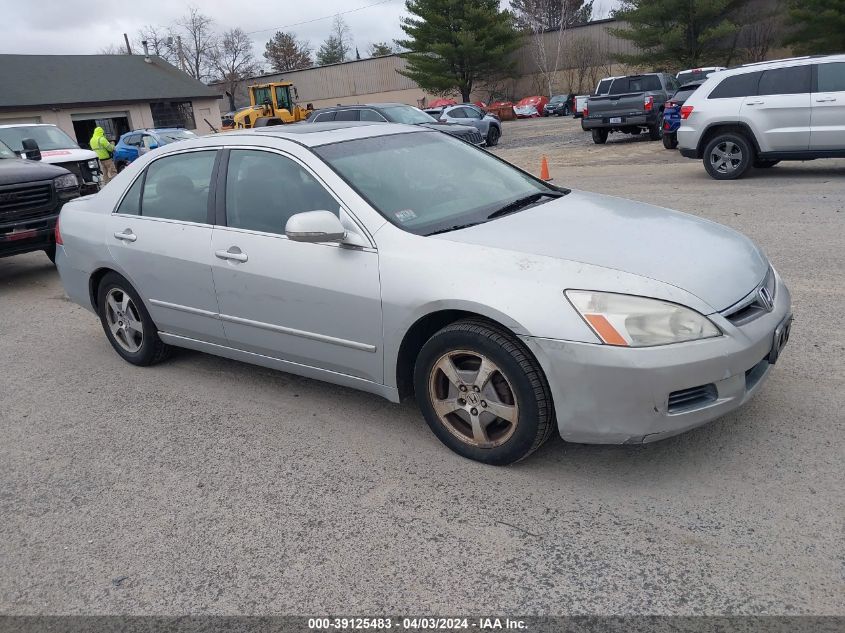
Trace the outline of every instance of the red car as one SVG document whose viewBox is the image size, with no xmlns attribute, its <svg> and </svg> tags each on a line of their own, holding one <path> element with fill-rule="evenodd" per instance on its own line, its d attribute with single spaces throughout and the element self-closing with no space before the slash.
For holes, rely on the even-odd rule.
<svg viewBox="0 0 845 633">
<path fill-rule="evenodd" d="M 531 96 L 522 98 L 514 107 L 514 112 L 518 118 L 528 118 L 544 116 L 544 106 L 549 103 L 549 98 L 545 96 Z"/>
</svg>

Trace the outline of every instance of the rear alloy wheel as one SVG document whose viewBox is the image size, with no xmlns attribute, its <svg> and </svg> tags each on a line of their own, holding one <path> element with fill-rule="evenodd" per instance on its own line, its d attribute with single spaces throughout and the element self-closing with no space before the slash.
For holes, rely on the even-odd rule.
<svg viewBox="0 0 845 633">
<path fill-rule="evenodd" d="M 500 137 L 500 132 L 498 128 L 491 125 L 488 131 L 486 139 L 486 143 L 488 147 L 496 146 L 498 144 Z"/>
<path fill-rule="evenodd" d="M 438 438 L 451 449 L 464 457 L 489 464 L 504 465 L 521 460 L 536 450 L 550 435 L 553 429 L 553 412 L 548 385 L 536 361 L 518 339 L 499 327 L 483 321 L 465 320 L 447 326 L 438 332 L 423 346 L 416 363 L 414 378 L 417 400 L 429 426 Z"/>
<path fill-rule="evenodd" d="M 706 145 L 703 160 L 706 171 L 716 180 L 728 180 L 740 178 L 751 166 L 753 161 L 752 148 L 744 136 L 734 133 L 717 135 Z"/>
<path fill-rule="evenodd" d="M 167 358 L 171 352 L 171 348 L 160 340 L 156 327 L 139 296 L 128 282 L 121 276 L 116 273 L 107 273 L 101 282 L 98 291 L 97 306 L 102 325 L 108 339 L 115 351 L 126 361 L 139 366 L 151 365 Z"/>
<path fill-rule="evenodd" d="M 673 150 L 677 148 L 678 144 L 677 137 L 675 133 L 664 133 L 663 138 L 663 145 L 665 149 Z"/>
<path fill-rule="evenodd" d="M 605 144 L 607 140 L 608 136 L 608 130 L 601 128 L 596 128 L 592 130 L 592 138 L 595 144 Z"/>
</svg>

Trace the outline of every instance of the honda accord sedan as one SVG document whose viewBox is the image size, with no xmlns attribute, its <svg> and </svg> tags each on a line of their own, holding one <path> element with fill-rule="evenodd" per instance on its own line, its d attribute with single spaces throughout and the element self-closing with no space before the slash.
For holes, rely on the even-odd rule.
<svg viewBox="0 0 845 633">
<path fill-rule="evenodd" d="M 724 226 L 675 211 L 551 185 L 457 138 L 415 126 L 347 122 L 269 127 L 186 140 L 139 157 L 99 193 L 64 205 L 57 230 L 57 263 L 67 296 L 98 315 L 114 352 L 133 365 L 150 365 L 166 359 L 174 347 L 189 348 L 371 392 L 396 402 L 414 396 L 435 436 L 459 455 L 491 464 L 509 464 L 532 454 L 556 429 L 566 441 L 598 443 L 643 443 L 680 433 L 738 408 L 761 389 L 790 334 L 790 292 L 761 250 L 748 238 Z"/>
</svg>

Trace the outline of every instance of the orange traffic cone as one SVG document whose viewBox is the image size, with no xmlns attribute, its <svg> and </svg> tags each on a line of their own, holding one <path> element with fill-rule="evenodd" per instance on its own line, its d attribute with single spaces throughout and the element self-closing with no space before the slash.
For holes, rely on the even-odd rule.
<svg viewBox="0 0 845 633">
<path fill-rule="evenodd" d="M 548 162 L 546 156 L 542 156 L 540 174 L 540 179 L 547 181 L 551 180 L 549 172 Z"/>
</svg>

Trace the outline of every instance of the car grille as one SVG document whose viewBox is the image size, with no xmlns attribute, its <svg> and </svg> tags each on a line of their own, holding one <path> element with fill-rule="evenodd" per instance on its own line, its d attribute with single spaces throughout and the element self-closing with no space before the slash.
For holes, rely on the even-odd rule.
<svg viewBox="0 0 845 633">
<path fill-rule="evenodd" d="M 774 272 L 770 266 L 762 283 L 755 288 L 751 293 L 739 302 L 721 313 L 728 321 L 737 326 L 743 325 L 771 311 L 776 292 L 776 285 Z M 767 305 L 763 297 L 766 292 L 772 304 Z"/>
<path fill-rule="evenodd" d="M 697 408 L 706 405 L 715 401 L 718 395 L 715 385 L 711 384 L 681 390 L 670 393 L 668 400 L 668 413 L 677 413 Z"/>
<path fill-rule="evenodd" d="M 51 183 L 28 183 L 23 184 L 0 187 L 0 219 L 4 220 L 21 219 L 31 217 L 36 217 L 44 212 L 52 209 L 53 192 Z"/>
<path fill-rule="evenodd" d="M 80 161 L 76 162 L 61 163 L 58 165 L 70 171 L 75 175 L 76 175 L 80 185 L 93 182 L 93 175 L 92 171 L 88 166 L 88 161 Z"/>
<path fill-rule="evenodd" d="M 478 145 L 482 143 L 483 139 L 480 133 L 476 130 L 472 131 L 464 136 L 464 139 L 471 143 Z"/>
</svg>

